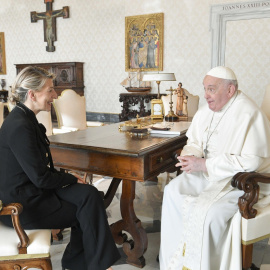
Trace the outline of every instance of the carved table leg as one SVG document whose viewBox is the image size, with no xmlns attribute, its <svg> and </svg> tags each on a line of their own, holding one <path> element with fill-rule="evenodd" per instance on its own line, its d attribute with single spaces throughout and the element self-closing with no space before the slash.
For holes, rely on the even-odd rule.
<svg viewBox="0 0 270 270">
<path fill-rule="evenodd" d="M 122 180 L 123 179 L 113 178 L 107 191 L 104 197 L 104 202 L 105 208 L 106 210 L 108 206 L 109 206 L 112 201 L 115 194 L 119 185 Z"/>
<path fill-rule="evenodd" d="M 134 211 L 133 203 L 135 196 L 135 189 L 136 181 L 123 180 L 122 185 L 122 194 L 120 204 L 122 219 L 111 225 L 111 230 L 116 243 L 119 244 L 123 244 L 123 250 L 127 256 L 127 263 L 131 264 L 137 267 L 141 268 L 145 266 L 145 259 L 143 255 L 147 248 L 148 244 L 147 234 L 141 224 L 141 221 L 137 217 Z M 132 236 L 133 240 L 127 240 L 127 235 L 122 233 L 122 231 L 126 231 Z"/>
</svg>

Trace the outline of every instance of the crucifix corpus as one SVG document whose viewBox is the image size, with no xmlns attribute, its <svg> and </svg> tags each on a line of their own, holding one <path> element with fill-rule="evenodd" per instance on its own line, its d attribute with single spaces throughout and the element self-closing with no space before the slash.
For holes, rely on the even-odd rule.
<svg viewBox="0 0 270 270">
<path fill-rule="evenodd" d="M 53 43 L 57 40 L 56 31 L 56 18 L 58 17 L 69 18 L 69 7 L 67 6 L 63 7 L 63 9 L 59 10 L 52 10 L 52 6 L 53 0 L 43 0 L 46 5 L 46 12 L 42 12 L 38 13 L 34 11 L 30 13 L 31 17 L 31 21 L 32 23 L 37 22 L 37 21 L 42 19 L 43 20 L 44 32 L 44 41 L 47 42 L 46 51 L 51 52 L 55 51 L 55 47 Z"/>
</svg>

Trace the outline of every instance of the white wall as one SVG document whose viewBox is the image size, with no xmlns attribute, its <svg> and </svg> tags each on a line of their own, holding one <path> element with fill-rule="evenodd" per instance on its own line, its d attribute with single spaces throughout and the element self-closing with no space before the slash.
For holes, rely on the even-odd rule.
<svg viewBox="0 0 270 270">
<path fill-rule="evenodd" d="M 128 16 L 164 12 L 164 72 L 175 72 L 177 82 L 162 82 L 160 88 L 162 93 L 171 86 L 176 87 L 179 81 L 183 82 L 183 87 L 200 96 L 203 104 L 203 92 L 202 81 L 205 74 L 211 67 L 211 34 L 209 27 L 210 5 L 215 4 L 239 2 L 247 1 L 217 0 L 123 0 L 54 0 L 53 9 L 60 9 L 64 6 L 70 6 L 70 19 L 57 18 L 57 32 L 56 51 L 52 53 L 45 51 L 46 44 L 43 39 L 43 22 L 30 23 L 30 11 L 44 12 L 46 7 L 43 0 L 0 0 L 0 32 L 5 32 L 7 69 L 7 75 L 0 75 L 0 79 L 5 78 L 10 86 L 16 75 L 15 64 L 24 63 L 72 61 L 84 62 L 84 72 L 85 92 L 88 112 L 118 113 L 122 110 L 119 101 L 119 93 L 127 91 L 119 84 L 126 77 L 125 66 L 125 16 Z M 269 64 L 270 59 L 269 54 L 270 34 L 266 35 L 264 31 L 269 31 L 269 21 L 248 22 L 252 27 L 247 26 L 245 22 L 238 25 L 236 21 L 228 27 L 229 36 L 235 36 L 228 41 L 229 47 L 227 62 L 239 75 L 240 88 L 254 98 L 260 105 L 266 84 L 270 83 Z M 255 69 L 268 69 L 258 81 L 257 76 L 250 74 L 248 66 L 243 67 L 243 62 L 252 63 Z M 247 57 L 241 49 L 244 42 L 250 53 Z M 262 68 L 259 61 L 255 61 L 258 55 L 264 59 Z M 157 92 L 156 84 L 152 84 L 152 92 Z M 256 39 L 250 43 L 250 38 L 256 34 Z M 246 77 L 250 78 L 246 83 Z M 256 51 L 255 56 L 251 53 Z"/>
</svg>

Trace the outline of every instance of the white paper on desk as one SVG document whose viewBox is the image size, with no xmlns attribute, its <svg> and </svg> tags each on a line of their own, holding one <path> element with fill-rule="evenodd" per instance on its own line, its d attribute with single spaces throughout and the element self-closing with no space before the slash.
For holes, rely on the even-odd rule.
<svg viewBox="0 0 270 270">
<path fill-rule="evenodd" d="M 164 122 L 158 123 L 153 125 L 153 127 L 160 128 L 171 128 L 168 130 L 161 130 L 149 129 L 150 134 L 154 134 L 171 135 L 179 135 L 184 132 L 186 132 L 189 127 L 191 123 L 192 122 L 186 122 L 183 121 L 179 122 Z"/>
</svg>

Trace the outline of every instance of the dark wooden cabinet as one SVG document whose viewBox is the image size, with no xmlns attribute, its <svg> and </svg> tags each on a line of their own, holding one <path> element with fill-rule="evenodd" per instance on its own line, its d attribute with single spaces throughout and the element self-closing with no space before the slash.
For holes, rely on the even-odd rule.
<svg viewBox="0 0 270 270">
<path fill-rule="evenodd" d="M 35 66 L 43 68 L 56 75 L 56 78 L 54 82 L 55 90 L 58 96 L 61 95 L 61 92 L 66 89 L 73 89 L 77 93 L 82 96 L 84 95 L 84 85 L 83 66 L 83 62 L 57 62 L 55 63 L 39 63 L 19 64 L 15 64 L 16 68 L 17 74 L 24 68 L 28 66 Z M 56 119 L 56 113 L 52 107 L 52 119 L 55 123 Z"/>
<path fill-rule="evenodd" d="M 55 63 L 39 63 L 19 64 L 15 64 L 16 68 L 17 74 L 24 68 L 28 66 L 35 66 L 43 68 L 55 74 L 56 75 L 55 84 L 55 90 L 59 96 L 63 90 L 68 89 L 72 89 L 77 92 L 80 96 L 84 95 L 84 88 L 83 63 L 81 62 L 57 62 Z"/>
<path fill-rule="evenodd" d="M 119 101 L 123 103 L 123 105 L 121 105 L 122 109 L 121 113 L 119 115 L 119 120 L 121 121 L 125 121 L 130 119 L 135 118 L 139 115 L 139 117 L 143 117 L 148 116 L 151 114 L 151 109 L 147 110 L 146 105 L 146 104 L 151 102 L 152 99 L 156 99 L 158 95 L 154 93 L 142 92 L 137 93 L 133 92 L 134 93 L 121 93 L 119 97 Z M 138 105 L 138 109 L 130 109 L 130 106 L 135 106 Z M 164 95 L 166 94 L 160 94 L 162 95 L 160 96 Z"/>
</svg>

